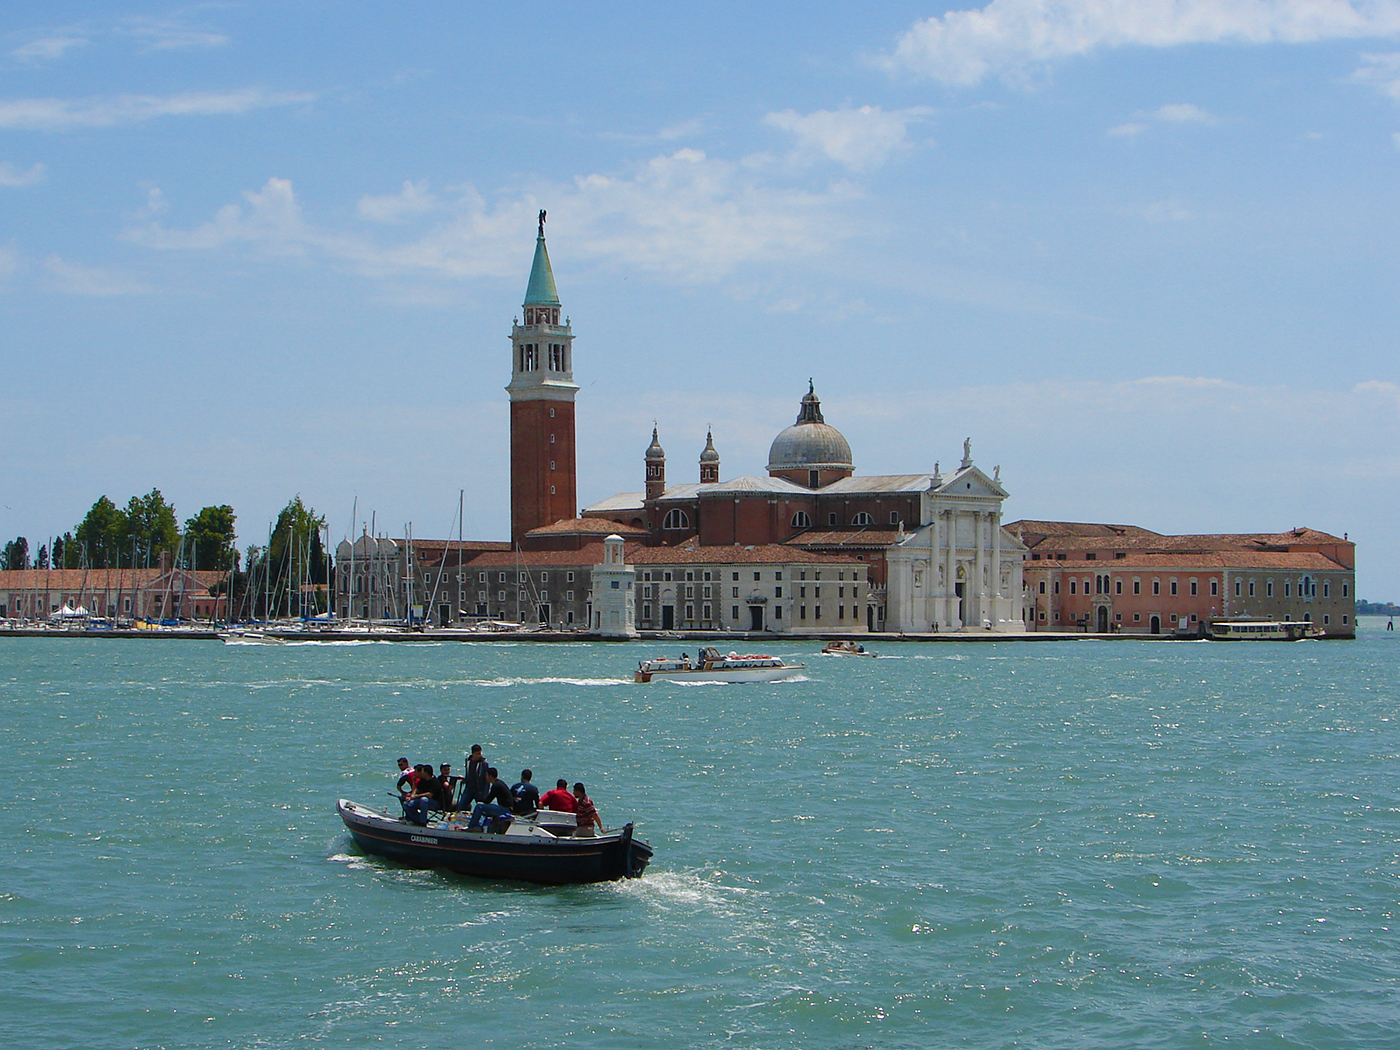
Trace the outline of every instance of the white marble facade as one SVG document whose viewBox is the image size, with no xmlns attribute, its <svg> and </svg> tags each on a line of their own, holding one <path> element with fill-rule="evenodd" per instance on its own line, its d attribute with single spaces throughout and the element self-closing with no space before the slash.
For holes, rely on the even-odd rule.
<svg viewBox="0 0 1400 1050">
<path fill-rule="evenodd" d="M 922 496 L 921 527 L 907 533 L 887 550 L 886 630 L 909 633 L 985 630 L 1009 633 L 1024 631 L 1022 565 L 1028 548 L 1001 528 L 1001 507 L 1008 494 L 1000 484 L 999 467 L 990 478 L 972 464 L 969 441 L 959 470 L 945 477 L 936 471 L 927 490 Z"/>
<path fill-rule="evenodd" d="M 637 638 L 635 588 L 636 572 L 632 565 L 626 564 L 624 539 L 614 533 L 604 540 L 604 558 L 602 564 L 593 567 L 591 579 L 593 590 L 592 610 L 593 620 L 592 629 L 606 638 Z"/>
</svg>

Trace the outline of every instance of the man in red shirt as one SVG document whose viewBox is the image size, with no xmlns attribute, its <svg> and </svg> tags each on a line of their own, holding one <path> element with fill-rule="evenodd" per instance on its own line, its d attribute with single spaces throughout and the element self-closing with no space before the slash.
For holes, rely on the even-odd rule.
<svg viewBox="0 0 1400 1050">
<path fill-rule="evenodd" d="M 576 812 L 577 806 L 574 795 L 569 792 L 566 778 L 560 778 L 557 782 L 556 788 L 545 793 L 541 800 L 541 808 L 545 809 L 572 813 Z"/>
</svg>

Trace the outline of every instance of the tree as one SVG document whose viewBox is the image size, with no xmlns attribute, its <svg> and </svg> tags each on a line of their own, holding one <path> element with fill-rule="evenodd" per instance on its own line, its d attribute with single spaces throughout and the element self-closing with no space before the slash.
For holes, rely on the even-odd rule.
<svg viewBox="0 0 1400 1050">
<path fill-rule="evenodd" d="M 227 571 L 236 564 L 235 527 L 236 516 L 231 506 L 205 507 L 194 517 L 185 522 L 185 559 L 188 566 L 197 570 L 210 570 Z"/>
<path fill-rule="evenodd" d="M 11 570 L 21 570 L 30 568 L 29 553 L 29 547 L 27 539 L 21 536 L 6 544 L 3 557 L 4 567 Z"/>
<path fill-rule="evenodd" d="M 55 539 L 53 558 L 56 567 L 71 569 L 84 567 L 81 549 L 75 541 L 72 532 L 66 532 L 63 536 Z"/>
<path fill-rule="evenodd" d="M 113 568 L 130 564 L 131 545 L 127 538 L 128 530 L 126 516 L 105 494 L 93 505 L 75 532 L 77 548 L 85 553 L 87 564 L 95 568 Z"/>
<path fill-rule="evenodd" d="M 279 513 L 268 550 L 274 590 L 274 609 L 281 608 L 292 614 L 313 611 L 302 607 L 307 585 L 323 585 L 328 581 L 321 538 L 325 518 L 304 505 L 299 494 Z M 316 610 L 321 606 L 321 595 L 317 591 L 314 600 Z"/>
<path fill-rule="evenodd" d="M 174 507 L 166 502 L 158 489 L 153 489 L 143 497 L 130 497 L 125 514 L 126 524 L 125 557 L 129 559 L 128 564 L 139 564 L 147 559 L 153 564 L 161 552 L 175 552 L 179 545 L 179 530 Z"/>
<path fill-rule="evenodd" d="M 35 567 L 39 569 L 46 569 L 50 568 L 48 546 L 41 544 L 36 558 Z"/>
</svg>

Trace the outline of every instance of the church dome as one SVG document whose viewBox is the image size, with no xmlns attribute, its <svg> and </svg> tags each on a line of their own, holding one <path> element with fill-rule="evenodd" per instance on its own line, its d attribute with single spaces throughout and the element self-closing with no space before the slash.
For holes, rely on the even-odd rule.
<svg viewBox="0 0 1400 1050">
<path fill-rule="evenodd" d="M 770 448 L 768 467 L 770 473 L 788 470 L 853 470 L 852 454 L 849 444 L 841 433 L 824 422 L 820 409 L 820 402 L 809 383 L 809 393 L 803 397 L 797 422 L 782 431 L 774 440 Z"/>
</svg>

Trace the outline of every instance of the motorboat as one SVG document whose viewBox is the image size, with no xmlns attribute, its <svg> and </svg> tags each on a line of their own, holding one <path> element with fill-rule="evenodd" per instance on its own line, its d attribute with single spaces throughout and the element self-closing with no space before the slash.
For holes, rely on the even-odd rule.
<svg viewBox="0 0 1400 1050">
<path fill-rule="evenodd" d="M 839 656 L 850 656 L 875 657 L 875 653 L 866 650 L 863 645 L 849 640 L 847 641 L 835 641 L 829 642 L 822 648 L 822 655 Z"/>
<path fill-rule="evenodd" d="M 634 836 L 634 824 L 588 836 L 578 836 L 574 814 L 541 810 L 532 816 L 501 817 L 484 830 L 469 830 L 466 812 L 434 816 L 426 826 L 341 798 L 336 809 L 357 846 L 365 852 L 421 868 L 441 868 L 462 874 L 493 880 L 517 880 L 550 885 L 601 882 L 641 876 L 654 853 L 650 847 Z"/>
<path fill-rule="evenodd" d="M 1263 640 L 1292 641 L 1319 638 L 1323 635 L 1321 628 L 1309 621 L 1214 621 L 1210 624 L 1208 637 L 1215 640 Z"/>
<path fill-rule="evenodd" d="M 786 664 L 781 658 L 765 654 L 742 654 L 732 651 L 726 655 L 713 647 L 701 647 L 695 660 L 684 654 L 680 658 L 662 657 L 640 661 L 634 676 L 634 682 L 670 681 L 704 683 L 752 683 L 776 681 L 800 676 L 806 666 L 801 664 Z"/>
<path fill-rule="evenodd" d="M 255 644 L 278 645 L 285 644 L 286 639 L 259 629 L 245 629 L 240 628 L 222 632 L 218 635 L 225 644 Z"/>
</svg>

